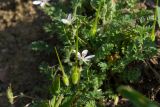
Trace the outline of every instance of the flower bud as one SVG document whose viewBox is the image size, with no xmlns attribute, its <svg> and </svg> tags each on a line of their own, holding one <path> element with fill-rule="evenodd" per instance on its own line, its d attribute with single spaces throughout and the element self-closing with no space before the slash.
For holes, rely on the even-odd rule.
<svg viewBox="0 0 160 107">
<path fill-rule="evenodd" d="M 63 81 L 66 86 L 69 86 L 69 80 L 67 75 L 65 73 L 62 78 Z"/>
<path fill-rule="evenodd" d="M 78 82 L 79 80 L 79 73 L 75 72 L 76 73 L 72 73 L 72 82 L 75 86 Z"/>
<path fill-rule="evenodd" d="M 72 83 L 75 85 L 79 82 L 80 74 L 79 68 L 76 66 L 75 65 L 72 69 L 72 74 L 71 79 L 72 77 Z"/>
<path fill-rule="evenodd" d="M 12 90 L 11 85 L 10 85 L 7 90 L 7 97 L 8 99 L 10 104 L 13 104 L 14 102 L 14 98 Z"/>
</svg>

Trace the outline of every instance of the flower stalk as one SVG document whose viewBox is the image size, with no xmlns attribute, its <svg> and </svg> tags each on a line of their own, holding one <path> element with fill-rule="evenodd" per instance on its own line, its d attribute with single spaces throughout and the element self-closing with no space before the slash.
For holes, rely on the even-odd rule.
<svg viewBox="0 0 160 107">
<path fill-rule="evenodd" d="M 55 51 L 59 62 L 62 73 L 62 79 L 65 85 L 68 86 L 69 86 L 69 80 L 67 75 L 65 74 L 63 66 L 60 60 L 59 55 L 55 46 Z"/>
</svg>

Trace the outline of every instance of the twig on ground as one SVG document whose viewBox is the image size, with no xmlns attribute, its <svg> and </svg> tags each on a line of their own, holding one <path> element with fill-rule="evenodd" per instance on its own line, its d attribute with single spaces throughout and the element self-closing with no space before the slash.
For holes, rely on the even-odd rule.
<svg viewBox="0 0 160 107">
<path fill-rule="evenodd" d="M 155 76 L 158 83 L 160 84 L 160 74 L 152 67 L 148 61 L 145 61 L 145 62 L 153 72 Z"/>
</svg>

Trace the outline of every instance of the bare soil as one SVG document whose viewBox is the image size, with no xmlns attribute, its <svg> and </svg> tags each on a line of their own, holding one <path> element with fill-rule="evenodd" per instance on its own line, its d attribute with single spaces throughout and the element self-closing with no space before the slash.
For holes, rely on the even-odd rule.
<svg viewBox="0 0 160 107">
<path fill-rule="evenodd" d="M 30 45 L 33 41 L 38 40 L 43 38 L 45 34 L 42 28 L 44 24 L 45 17 L 40 17 L 38 16 L 44 14 L 42 13 L 32 5 L 32 1 L 30 0 L 0 0 L 0 24 L 1 22 L 0 29 L 0 107 L 10 107 L 5 93 L 7 88 L 9 84 L 12 84 L 13 90 L 15 94 L 15 95 L 20 93 L 21 92 L 25 93 L 28 95 L 39 96 L 41 93 L 41 89 L 37 89 L 39 88 L 34 86 L 36 85 L 41 87 L 41 83 L 43 83 L 43 76 L 39 73 L 38 66 L 39 65 L 41 61 L 41 57 L 35 56 L 31 50 L 31 49 Z M 19 104 L 18 103 L 16 107 L 23 107 L 24 105 Z"/>
</svg>

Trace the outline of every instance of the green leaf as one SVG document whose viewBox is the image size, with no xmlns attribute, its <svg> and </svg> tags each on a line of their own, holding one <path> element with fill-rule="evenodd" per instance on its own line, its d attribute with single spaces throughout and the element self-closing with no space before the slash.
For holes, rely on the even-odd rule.
<svg viewBox="0 0 160 107">
<path fill-rule="evenodd" d="M 100 2 L 96 0 L 91 0 L 90 3 L 93 9 L 97 10 L 98 6 Z"/>
<path fill-rule="evenodd" d="M 98 60 L 106 58 L 106 56 L 110 54 L 111 50 L 114 48 L 114 44 L 108 43 L 106 43 L 102 45 L 97 51 L 95 55 L 96 55 L 96 59 L 98 62 Z"/>
<path fill-rule="evenodd" d="M 116 4 L 115 0 L 111 0 L 111 18 L 112 18 L 116 10 Z"/>
<path fill-rule="evenodd" d="M 96 107 L 96 104 L 94 100 L 90 101 L 88 101 L 85 106 L 86 107 Z"/>
<path fill-rule="evenodd" d="M 71 105 L 73 101 L 73 100 L 75 97 L 75 95 L 72 95 L 65 97 L 62 103 L 61 107 L 71 107 Z"/>
<path fill-rule="evenodd" d="M 46 42 L 42 41 L 34 41 L 36 42 L 32 42 L 31 47 L 33 51 L 40 51 L 38 52 L 45 51 L 49 51 L 50 47 L 49 46 Z"/>
</svg>

